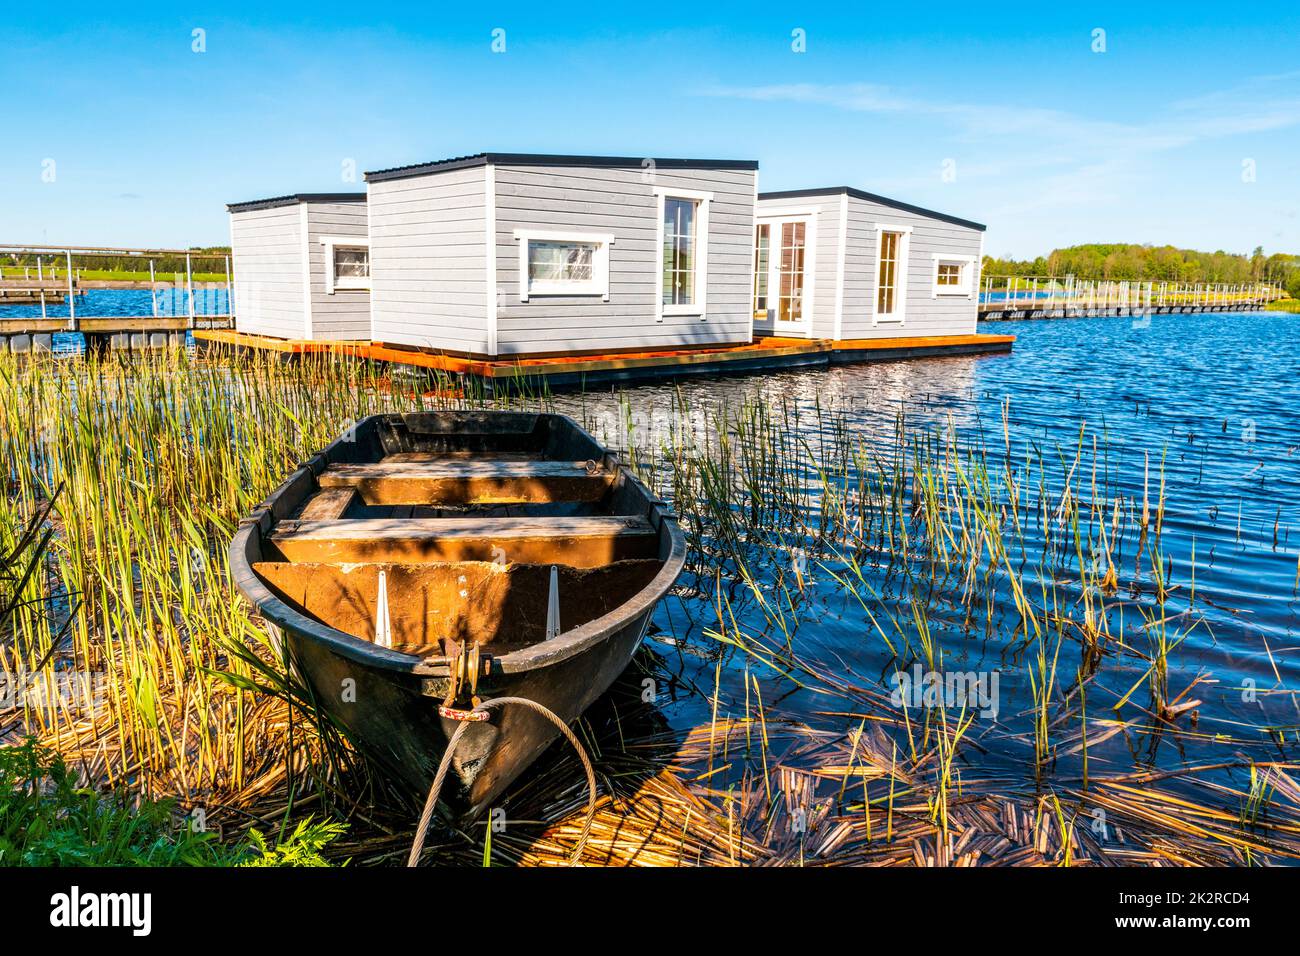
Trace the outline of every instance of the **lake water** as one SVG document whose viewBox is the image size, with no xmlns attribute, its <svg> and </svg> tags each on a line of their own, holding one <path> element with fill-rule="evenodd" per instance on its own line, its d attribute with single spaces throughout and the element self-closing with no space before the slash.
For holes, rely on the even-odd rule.
<svg viewBox="0 0 1300 956">
<path fill-rule="evenodd" d="M 1004 406 L 1013 461 L 1029 452 L 1067 465 L 1075 459 L 1083 428 L 1085 448 L 1076 484 L 1104 483 L 1107 515 L 1114 500 L 1130 516 L 1159 503 L 1161 469 L 1165 480 L 1161 578 L 1170 592 L 1157 627 L 1141 615 L 1155 606 L 1153 569 L 1141 566 L 1136 522 L 1125 519 L 1118 593 L 1107 600 L 1111 639 L 1091 664 L 1070 631 L 1060 645 L 1051 711 L 1052 772 L 1059 780 L 1078 777 L 1081 757 L 1067 745 L 1082 727 L 1077 698 L 1065 699 L 1078 674 L 1096 666 L 1087 691 L 1087 720 L 1126 722 L 1121 731 L 1088 747 L 1093 776 L 1150 768 L 1169 770 L 1217 761 L 1280 759 L 1296 741 L 1300 622 L 1297 596 L 1300 544 L 1300 358 L 1294 346 L 1298 318 L 1274 312 L 1001 322 L 990 330 L 1020 336 L 1011 355 L 933 359 L 638 387 L 625 393 L 636 416 L 666 419 L 674 399 L 700 414 L 756 397 L 797 407 L 816 441 L 817 408 L 836 411 L 867 445 L 888 446 L 901 410 L 914 434 L 954 428 L 964 441 L 982 441 L 1002 455 Z M 832 553 L 809 561 L 808 584 L 792 614 L 798 622 L 790 640 L 794 655 L 862 692 L 798 685 L 747 653 L 720 644 L 704 632 L 719 628 L 717 588 L 684 575 L 681 593 L 661 605 L 648 643 L 672 692 L 659 709 L 681 730 L 713 720 L 716 690 L 718 716 L 750 714 L 750 697 L 760 689 L 769 715 L 839 732 L 874 710 L 872 694 L 891 694 L 894 673 L 916 662 L 891 653 L 874 632 L 861 606 L 830 574 L 845 569 Z M 988 626 L 963 626 L 960 594 L 942 587 L 926 596 L 942 669 L 999 674 L 1001 697 L 996 718 L 977 717 L 968 736 L 980 745 L 964 751 L 964 773 L 996 776 L 1007 787 L 1034 788 L 1032 642 L 1010 638 L 1017 616 L 1011 593 L 995 586 Z M 1200 700 L 1193 714 L 1157 721 L 1146 680 L 1157 631 L 1167 635 L 1168 701 Z M 891 580 L 889 554 L 870 555 L 867 579 L 906 631 L 916 591 Z M 741 630 L 773 640 L 771 621 L 751 592 L 724 575 L 722 585 Z M 614 398 L 561 397 L 560 406 L 620 445 Z M 709 783 L 723 791 L 754 767 L 739 760 Z M 1055 568 L 1066 594 L 1081 600 L 1078 571 Z M 1240 771 L 1229 770 L 1222 779 L 1242 787 Z M 1031 542 L 1044 532 L 1030 523 Z"/>
</svg>

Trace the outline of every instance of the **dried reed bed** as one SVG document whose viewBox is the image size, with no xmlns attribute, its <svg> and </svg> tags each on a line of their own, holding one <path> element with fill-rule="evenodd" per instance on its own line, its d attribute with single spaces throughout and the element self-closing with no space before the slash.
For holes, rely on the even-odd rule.
<svg viewBox="0 0 1300 956">
<path fill-rule="evenodd" d="M 1201 799 L 1173 795 L 1129 777 L 1094 780 L 1086 791 L 1070 786 L 1032 796 L 1008 778 L 970 778 L 945 796 L 934 753 L 918 761 L 906 760 L 886 734 L 868 730 L 841 734 L 792 725 L 768 726 L 768 770 L 742 774 L 724 787 L 710 785 L 718 774 L 698 767 L 745 749 L 762 731 L 755 720 L 694 727 L 656 772 L 644 765 L 633 775 L 639 785 L 620 784 L 608 771 L 643 759 L 638 745 L 598 761 L 612 795 L 604 796 L 583 865 L 952 866 L 1215 866 L 1288 864 L 1300 859 L 1300 801 L 1288 766 L 1263 767 L 1264 784 L 1286 792 L 1270 804 L 1268 818 L 1244 824 L 1240 814 L 1223 810 L 1224 800 L 1246 807 L 1252 794 L 1198 778 L 1197 767 L 1185 773 Z M 585 803 L 576 761 L 564 756 L 526 785 L 529 817 L 491 839 L 491 862 L 530 865 L 566 865 L 583 822 Z M 430 859 L 474 865 L 481 862 L 483 834 L 462 834 L 433 851 Z"/>
</svg>

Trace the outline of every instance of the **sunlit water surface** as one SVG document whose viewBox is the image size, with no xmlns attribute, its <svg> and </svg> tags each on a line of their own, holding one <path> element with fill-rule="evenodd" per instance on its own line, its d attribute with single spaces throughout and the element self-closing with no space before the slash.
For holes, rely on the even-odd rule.
<svg viewBox="0 0 1300 956">
<path fill-rule="evenodd" d="M 708 409 L 737 406 L 753 396 L 799 405 L 810 428 L 816 426 L 815 406 L 842 411 L 855 435 L 887 447 L 901 410 L 911 430 L 948 429 L 1001 450 L 1005 403 L 1012 447 L 1072 462 L 1084 426 L 1091 469 L 1093 439 L 1109 496 L 1140 512 L 1145 492 L 1155 508 L 1163 466 L 1165 511 L 1160 551 L 1170 572 L 1166 630 L 1177 646 L 1168 655 L 1170 698 L 1201 678 L 1184 700 L 1201 700 L 1196 712 L 1164 725 L 1141 710 L 1153 706 L 1143 680 L 1150 644 L 1135 606 L 1112 625 L 1138 653 L 1108 652 L 1088 690 L 1090 719 L 1130 718 L 1134 726 L 1089 751 L 1092 774 L 1247 757 L 1272 760 L 1292 750 L 1297 722 L 1297 554 L 1300 549 L 1300 359 L 1294 346 L 1297 317 L 1270 313 L 1001 322 L 986 329 L 1020 336 L 1012 354 L 934 359 L 644 386 L 625 390 L 625 407 L 612 395 L 561 396 L 557 403 L 614 445 L 620 444 L 619 417 L 629 406 L 640 420 L 666 419 L 675 394 L 707 428 Z M 689 580 L 681 588 L 658 609 L 648 644 L 657 657 L 660 712 L 681 730 L 711 721 L 716 687 L 718 716 L 743 716 L 757 676 L 769 719 L 787 718 L 825 729 L 846 729 L 871 705 L 795 685 L 749 655 L 718 643 L 704 633 L 719 626 L 710 583 Z M 998 672 L 1000 700 L 997 718 L 977 717 L 970 735 L 981 747 L 966 750 L 967 769 L 1029 786 L 1034 782 L 1028 645 L 1007 639 L 1017 619 L 1009 599 L 1000 605 L 993 633 L 959 627 L 953 602 L 939 598 L 931 612 L 945 670 Z M 860 686 L 889 695 L 891 674 L 914 663 L 891 655 L 856 601 L 814 563 L 792 643 L 794 653 Z M 1081 668 L 1081 645 L 1067 638 L 1059 654 L 1055 717 L 1066 711 L 1058 698 Z M 741 627 L 762 632 L 765 618 L 742 588 L 730 587 Z M 1136 577 L 1150 607 L 1149 573 L 1135 573 L 1132 549 L 1120 574 L 1126 587 Z M 1078 773 L 1078 755 L 1063 753 L 1052 760 L 1052 773 Z M 1054 732 L 1060 738 L 1078 730 L 1077 705 Z M 878 582 L 885 582 L 888 557 L 877 554 Z M 1114 709 L 1136 684 L 1131 703 Z M 906 618 L 906 598 L 892 607 Z"/>
</svg>

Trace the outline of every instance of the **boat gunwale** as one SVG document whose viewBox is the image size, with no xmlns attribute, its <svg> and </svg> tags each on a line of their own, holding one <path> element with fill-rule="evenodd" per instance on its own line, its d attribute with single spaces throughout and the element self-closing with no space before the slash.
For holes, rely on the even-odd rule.
<svg viewBox="0 0 1300 956">
<path fill-rule="evenodd" d="M 260 616 L 273 625 L 312 640 L 350 661 L 384 671 L 422 677 L 445 677 L 451 672 L 447 657 L 423 656 L 384 648 L 333 627 L 299 611 L 275 595 L 253 569 L 249 550 L 255 542 L 261 559 L 263 537 L 309 496 L 319 474 L 335 460 L 342 436 L 294 470 L 240 525 L 227 551 L 235 586 Z M 607 449 L 605 455 L 615 473 L 632 483 L 649 506 L 646 516 L 661 539 L 667 533 L 670 550 L 656 576 L 626 601 L 605 614 L 556 637 L 498 656 L 492 654 L 493 673 L 519 674 L 555 664 L 575 656 L 615 634 L 642 615 L 648 616 L 678 578 L 685 565 L 686 543 L 674 513 Z M 572 418 L 565 414 L 506 411 L 485 413 L 469 411 L 463 414 L 538 419 L 544 416 L 559 420 L 582 435 L 590 435 Z M 365 417 L 349 430 L 356 436 L 382 422 L 406 417 L 400 413 L 384 413 Z"/>
</svg>

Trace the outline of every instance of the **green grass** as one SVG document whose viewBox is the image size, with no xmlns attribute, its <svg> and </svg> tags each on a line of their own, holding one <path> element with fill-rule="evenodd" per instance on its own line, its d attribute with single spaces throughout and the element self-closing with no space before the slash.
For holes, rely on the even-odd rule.
<svg viewBox="0 0 1300 956">
<path fill-rule="evenodd" d="M 150 281 L 149 270 L 103 270 L 80 269 L 74 270 L 81 280 Z M 0 271 L 0 275 L 8 279 L 36 278 L 35 268 L 3 267 Z M 194 282 L 225 282 L 228 278 L 225 272 L 204 272 L 194 271 L 192 277 Z M 155 275 L 156 281 L 164 282 L 180 280 L 184 282 L 184 271 L 159 271 Z M 53 281 L 66 280 L 66 271 L 48 268 L 43 273 L 45 280 Z"/>
<path fill-rule="evenodd" d="M 1267 308 L 1271 311 L 1278 311 L 1290 313 L 1300 313 L 1300 299 L 1288 298 L 1271 303 Z"/>
<path fill-rule="evenodd" d="M 286 837 L 274 841 L 255 830 L 231 843 L 223 843 L 215 832 L 194 826 L 194 817 L 182 813 L 175 800 L 137 800 L 117 792 L 102 793 L 80 786 L 60 755 L 29 738 L 21 744 L 0 748 L 0 866 L 327 866 L 320 851 L 343 832 L 342 824 L 304 820 Z"/>
</svg>

